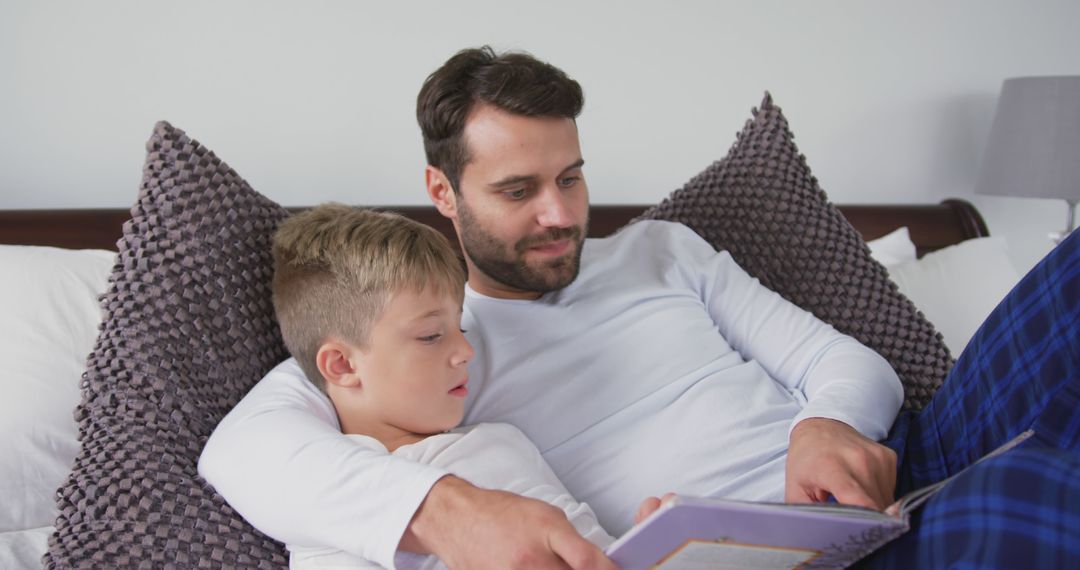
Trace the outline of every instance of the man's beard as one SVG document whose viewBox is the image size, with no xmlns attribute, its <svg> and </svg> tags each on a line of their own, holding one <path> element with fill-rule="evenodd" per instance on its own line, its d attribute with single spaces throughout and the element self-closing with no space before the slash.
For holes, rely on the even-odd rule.
<svg viewBox="0 0 1080 570">
<path fill-rule="evenodd" d="M 482 227 L 459 196 L 458 205 L 459 231 L 464 250 L 477 268 L 489 277 L 502 284 L 518 290 L 544 293 L 564 288 L 575 280 L 579 272 L 585 232 L 584 227 L 553 228 L 542 234 L 524 238 L 513 244 L 512 253 L 506 253 L 507 245 Z M 531 264 L 527 263 L 525 255 L 529 248 L 563 239 L 571 239 L 572 250 L 559 257 Z"/>
</svg>

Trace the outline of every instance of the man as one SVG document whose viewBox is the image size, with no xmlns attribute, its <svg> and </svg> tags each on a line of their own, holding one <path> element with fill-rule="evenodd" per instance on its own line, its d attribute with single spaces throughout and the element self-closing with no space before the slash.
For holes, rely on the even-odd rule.
<svg viewBox="0 0 1080 570">
<path fill-rule="evenodd" d="M 531 438 L 573 495 L 592 506 L 608 530 L 616 535 L 630 526 L 638 498 L 670 491 L 756 500 L 821 501 L 828 499 L 879 509 L 892 502 L 896 485 L 897 453 L 876 441 L 885 437 L 903 399 L 899 380 L 883 358 L 766 289 L 682 225 L 643 221 L 606 240 L 584 240 L 589 203 L 575 118 L 583 107 L 580 86 L 558 69 L 522 54 L 497 54 L 486 48 L 459 52 L 428 78 L 419 94 L 417 111 L 429 164 L 425 174 L 428 194 L 442 214 L 452 219 L 465 255 L 469 276 L 463 325 L 479 355 L 470 365 L 470 395 L 465 422 L 502 421 L 516 425 Z M 254 525 L 279 540 L 336 547 L 391 566 L 395 548 L 436 554 L 452 568 L 611 568 L 610 561 L 575 534 L 561 514 L 528 499 L 475 487 L 435 469 L 353 449 L 336 436 L 337 424 L 323 401 L 297 396 L 289 379 L 268 377 L 222 422 L 205 449 L 199 471 Z M 904 418 L 891 441 L 901 451 L 908 428 L 919 439 L 938 425 Z M 334 485 L 304 479 L 310 470 L 340 474 Z M 272 504 L 262 500 L 269 486 L 283 499 Z"/>
</svg>

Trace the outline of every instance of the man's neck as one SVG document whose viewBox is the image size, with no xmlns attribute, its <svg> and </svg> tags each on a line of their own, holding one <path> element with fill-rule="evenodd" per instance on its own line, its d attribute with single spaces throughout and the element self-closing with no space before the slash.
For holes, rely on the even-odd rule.
<svg viewBox="0 0 1080 570">
<path fill-rule="evenodd" d="M 507 287 L 498 283 L 490 282 L 487 280 L 470 277 L 468 284 L 473 291 L 481 295 L 497 299 L 518 300 L 535 300 L 541 297 L 543 293 L 531 291 L 525 291 Z"/>
<path fill-rule="evenodd" d="M 479 269 L 466 254 L 466 265 L 468 273 L 468 285 L 475 292 L 481 295 L 497 299 L 518 300 L 536 300 L 543 294 L 539 292 L 520 290 L 506 285 L 492 278 Z"/>
</svg>

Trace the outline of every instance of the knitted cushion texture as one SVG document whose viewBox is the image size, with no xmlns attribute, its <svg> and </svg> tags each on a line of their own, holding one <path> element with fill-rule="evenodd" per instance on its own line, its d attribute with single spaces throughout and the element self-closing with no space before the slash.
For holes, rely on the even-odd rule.
<svg viewBox="0 0 1080 570">
<path fill-rule="evenodd" d="M 75 412 L 82 446 L 71 473 L 57 495 L 59 513 L 44 561 L 46 568 L 220 568 L 229 567 L 286 568 L 287 556 L 283 546 L 252 529 L 197 473 L 197 460 L 205 442 L 219 421 L 266 372 L 287 357 L 274 317 L 270 288 L 272 275 L 271 236 L 287 211 L 259 194 L 210 151 L 165 122 L 157 124 L 150 140 L 139 196 L 118 246 L 119 256 L 103 300 L 104 321 L 81 384 L 83 399 Z"/>
<path fill-rule="evenodd" d="M 760 108 L 755 110 L 724 159 L 717 161 L 637 219 L 658 219 L 682 222 L 719 250 L 727 250 L 740 266 L 766 286 L 883 355 L 898 373 L 905 390 L 905 409 L 922 409 L 954 364 L 942 337 L 889 278 L 886 269 L 874 259 L 859 233 L 828 200 L 796 146 L 786 119 L 767 92 Z"/>
</svg>

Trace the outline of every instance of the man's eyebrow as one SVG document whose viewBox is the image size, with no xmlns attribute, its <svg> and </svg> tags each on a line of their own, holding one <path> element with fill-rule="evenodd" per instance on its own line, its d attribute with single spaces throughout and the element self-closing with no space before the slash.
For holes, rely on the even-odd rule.
<svg viewBox="0 0 1080 570">
<path fill-rule="evenodd" d="M 510 175 L 487 185 L 491 188 L 500 188 L 510 186 L 518 185 L 523 183 L 532 182 L 537 179 L 537 175 Z M 560 173 L 561 174 L 574 169 L 581 168 L 584 164 L 584 160 L 580 158 L 563 169 Z"/>
<path fill-rule="evenodd" d="M 493 188 L 499 188 L 516 185 L 533 181 L 537 178 L 535 175 L 511 175 L 494 182 L 488 184 L 488 187 Z"/>
<path fill-rule="evenodd" d="M 584 159 L 580 158 L 565 168 L 560 172 L 564 173 L 568 171 L 576 169 L 583 167 L 584 163 L 585 163 Z"/>
</svg>

